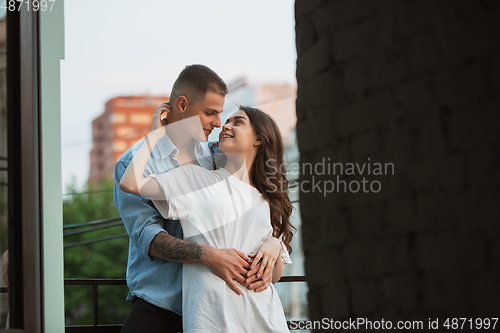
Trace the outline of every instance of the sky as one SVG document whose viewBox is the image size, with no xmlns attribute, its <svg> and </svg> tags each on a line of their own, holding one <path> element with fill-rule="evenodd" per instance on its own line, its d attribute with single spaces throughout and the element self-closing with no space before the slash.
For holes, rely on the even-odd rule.
<svg viewBox="0 0 500 333">
<path fill-rule="evenodd" d="M 169 95 L 172 85 L 180 71 L 188 64 L 200 63 L 209 66 L 228 83 L 241 76 L 246 76 L 250 82 L 287 84 L 295 84 L 296 51 L 295 47 L 294 0 L 255 0 L 251 1 L 235 0 L 142 0 L 65 0 L 65 59 L 61 61 L 62 164 L 63 192 L 73 180 L 81 187 L 88 178 L 92 137 L 91 121 L 104 111 L 104 104 L 111 98 L 122 95 L 133 95 L 154 94 Z"/>
</svg>

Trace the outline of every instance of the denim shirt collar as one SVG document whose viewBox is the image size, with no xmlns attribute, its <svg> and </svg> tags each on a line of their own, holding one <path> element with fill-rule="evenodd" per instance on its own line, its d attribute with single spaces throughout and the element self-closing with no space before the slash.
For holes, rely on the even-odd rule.
<svg viewBox="0 0 500 333">
<path fill-rule="evenodd" d="M 152 156 L 155 162 L 160 162 L 165 159 L 169 157 L 172 161 L 178 156 L 179 152 L 178 148 L 174 145 L 168 135 L 166 135 L 160 139 L 155 146 L 152 151 Z M 204 167 L 209 169 L 213 169 L 211 161 L 211 155 L 209 146 L 208 142 L 198 142 L 195 147 L 194 152 L 196 158 L 200 164 Z M 134 156 L 142 145 L 135 145 L 132 152 Z"/>
<path fill-rule="evenodd" d="M 156 146 L 153 150 L 153 155 L 155 159 L 156 160 L 160 160 L 168 157 L 173 154 L 172 158 L 176 158 L 179 152 L 178 148 L 174 145 L 168 136 L 169 135 L 166 135 L 158 141 Z"/>
</svg>

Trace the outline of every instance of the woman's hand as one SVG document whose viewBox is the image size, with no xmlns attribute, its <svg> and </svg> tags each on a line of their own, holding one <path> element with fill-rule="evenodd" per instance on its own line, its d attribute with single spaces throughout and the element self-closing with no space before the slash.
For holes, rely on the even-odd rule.
<svg viewBox="0 0 500 333">
<path fill-rule="evenodd" d="M 152 132 L 153 132 L 159 128 L 166 125 L 167 123 L 167 117 L 172 108 L 168 101 L 160 105 L 156 108 L 153 120 Z"/>
<path fill-rule="evenodd" d="M 249 255 L 250 258 L 251 268 L 247 275 L 246 284 L 249 289 L 257 288 L 256 291 L 260 291 L 264 290 L 269 286 L 276 261 L 280 257 L 281 249 L 281 243 L 277 238 L 273 237 L 263 243 L 258 250 L 256 254 Z M 263 283 L 257 285 L 252 283 L 259 280 L 261 278 Z"/>
</svg>

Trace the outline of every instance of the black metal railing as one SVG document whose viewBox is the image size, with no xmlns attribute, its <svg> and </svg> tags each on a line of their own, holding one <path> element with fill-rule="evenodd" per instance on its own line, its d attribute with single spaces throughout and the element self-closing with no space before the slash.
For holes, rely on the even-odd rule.
<svg viewBox="0 0 500 333">
<path fill-rule="evenodd" d="M 121 324 L 107 325 L 99 325 L 99 317 L 98 286 L 111 285 L 126 285 L 126 279 L 84 279 L 68 278 L 64 280 L 64 286 L 92 286 L 93 291 L 92 295 L 93 311 L 93 325 L 71 326 L 66 326 L 65 333 L 119 333 L 122 326 Z"/>
<path fill-rule="evenodd" d="M 63 237 L 68 237 L 80 234 L 88 233 L 94 231 L 116 227 L 123 226 L 123 224 L 120 217 L 116 217 L 114 218 L 109 218 L 77 224 L 66 225 L 62 228 L 64 232 Z M 128 233 L 122 233 L 124 234 L 114 235 L 106 237 L 79 242 L 66 244 L 64 246 L 65 249 L 77 246 L 86 245 L 100 242 L 118 238 L 123 238 L 128 237 Z M 85 228 L 87 229 L 84 230 L 67 232 L 67 230 L 75 229 L 79 228 Z M 85 227 L 91 227 L 93 228 L 88 228 Z"/>
<path fill-rule="evenodd" d="M 93 325 L 71 326 L 66 326 L 65 333 L 119 333 L 123 324 L 103 325 L 99 324 L 99 311 L 98 290 L 98 286 L 109 285 L 126 285 L 126 279 L 83 279 L 69 278 L 64 280 L 65 287 L 69 285 L 73 286 L 77 285 L 82 286 L 92 286 L 93 290 L 93 294 L 92 298 L 93 302 Z M 306 276 L 283 276 L 277 283 L 302 282 L 306 282 Z M 298 324 L 298 321 L 294 322 Z M 290 326 L 289 321 L 288 324 Z"/>
</svg>

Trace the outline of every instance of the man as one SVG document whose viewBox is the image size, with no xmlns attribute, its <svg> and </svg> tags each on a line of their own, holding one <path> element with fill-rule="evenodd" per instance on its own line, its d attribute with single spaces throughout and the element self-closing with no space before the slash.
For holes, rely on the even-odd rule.
<svg viewBox="0 0 500 333">
<path fill-rule="evenodd" d="M 233 249 L 219 249 L 182 240 L 183 236 L 180 222 L 164 220 L 149 200 L 144 200 L 139 197 L 122 192 L 119 187 L 120 180 L 132 158 L 144 142 L 142 141 L 130 148 L 120 157 L 115 167 L 115 185 L 114 200 L 130 239 L 127 272 L 127 282 L 129 289 L 127 300 L 133 303 L 133 307 L 122 328 L 123 333 L 144 331 L 147 327 L 147 332 L 182 332 L 182 320 L 180 316 L 182 308 L 182 263 L 199 264 L 207 265 L 215 274 L 222 278 L 235 293 L 241 293 L 234 280 L 257 291 L 265 290 L 270 283 L 271 275 L 266 279 L 259 279 L 262 274 L 260 267 L 251 268 L 245 254 Z M 166 123 L 168 124 L 198 116 L 205 136 L 200 138 L 197 131 L 191 131 L 180 126 L 167 126 L 167 135 L 159 141 L 153 150 L 145 170 L 145 174 L 159 174 L 184 164 L 193 162 L 208 169 L 218 168 L 210 143 L 206 142 L 213 128 L 221 126 L 220 114 L 223 110 L 224 100 L 227 90 L 225 83 L 215 72 L 203 65 L 192 65 L 185 68 L 174 83 L 170 97 L 170 106 L 162 105 L 157 108 L 153 121 L 153 129 L 166 124 L 159 124 L 161 114 L 170 110 Z"/>
</svg>

